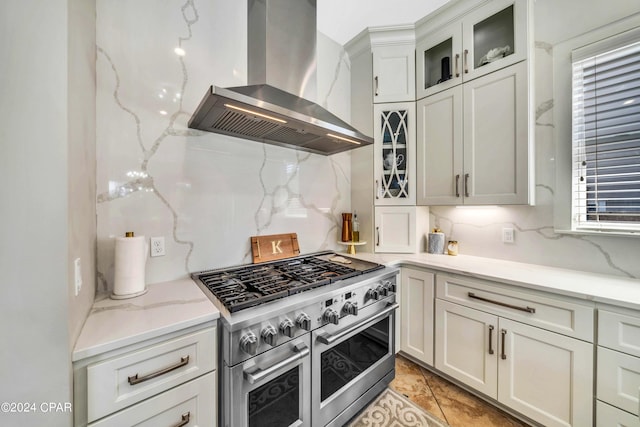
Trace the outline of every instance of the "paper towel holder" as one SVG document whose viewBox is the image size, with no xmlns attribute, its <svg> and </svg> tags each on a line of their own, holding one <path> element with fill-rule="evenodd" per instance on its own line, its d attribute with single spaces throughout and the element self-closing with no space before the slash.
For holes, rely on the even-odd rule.
<svg viewBox="0 0 640 427">
<path fill-rule="evenodd" d="M 117 284 L 118 279 L 114 276 L 114 288 L 110 295 L 110 299 L 119 300 L 128 299 L 143 295 L 148 292 L 148 287 L 144 281 L 144 274 L 143 272 L 142 281 L 139 285 L 138 290 L 131 292 L 118 293 Z M 148 245 L 146 244 L 146 240 L 144 236 L 135 236 L 133 231 L 126 231 L 124 238 L 119 238 L 116 240 L 127 240 L 142 239 L 144 243 L 143 244 L 142 253 L 145 254 L 143 264 L 146 263 L 146 254 L 148 251 Z M 116 250 L 116 260 L 117 258 L 117 249 Z M 117 275 L 117 272 L 114 274 Z"/>
</svg>

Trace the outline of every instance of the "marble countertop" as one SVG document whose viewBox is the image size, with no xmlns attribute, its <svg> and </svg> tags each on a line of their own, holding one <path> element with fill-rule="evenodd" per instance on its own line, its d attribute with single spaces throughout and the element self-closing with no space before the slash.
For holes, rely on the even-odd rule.
<svg viewBox="0 0 640 427">
<path fill-rule="evenodd" d="M 590 301 L 615 305 L 640 310 L 640 280 L 636 279 L 592 273 L 524 263 L 465 255 L 454 256 L 430 254 L 384 254 L 358 253 L 355 257 L 392 266 L 412 266 L 429 268 L 489 280 L 494 280 L 519 287 L 554 293 Z"/>
<path fill-rule="evenodd" d="M 211 302 L 190 278 L 148 285 L 148 292 L 142 296 L 121 300 L 114 300 L 105 295 L 97 298 L 78 338 L 72 356 L 74 362 L 99 354 L 196 325 L 219 319 L 219 312 Z"/>
</svg>

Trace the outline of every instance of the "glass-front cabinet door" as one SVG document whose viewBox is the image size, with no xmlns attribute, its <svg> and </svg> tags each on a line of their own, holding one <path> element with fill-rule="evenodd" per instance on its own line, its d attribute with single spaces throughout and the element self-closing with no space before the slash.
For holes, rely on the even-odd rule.
<svg viewBox="0 0 640 427">
<path fill-rule="evenodd" d="M 432 31 L 428 31 L 419 40 L 416 46 L 416 57 L 417 99 L 421 99 L 459 84 L 527 59 L 529 52 L 529 25 L 528 18 L 531 14 L 529 0 L 495 0 L 470 11 L 457 20 Z M 426 21 L 421 24 L 428 28 L 435 23 Z"/>
<path fill-rule="evenodd" d="M 529 34 L 528 17 L 528 9 L 530 2 L 526 0 L 495 0 L 465 16 L 463 20 L 463 49 L 462 53 L 464 80 L 470 80 L 521 61 L 528 57 Z"/>
<path fill-rule="evenodd" d="M 411 102 L 401 103 L 379 104 L 374 105 L 374 171 L 375 205 L 415 205 L 415 146 L 416 142 L 415 111 L 415 103 Z"/>
<path fill-rule="evenodd" d="M 458 22 L 428 36 L 416 46 L 417 99 L 422 98 L 452 87 L 462 82 L 462 24 Z"/>
</svg>

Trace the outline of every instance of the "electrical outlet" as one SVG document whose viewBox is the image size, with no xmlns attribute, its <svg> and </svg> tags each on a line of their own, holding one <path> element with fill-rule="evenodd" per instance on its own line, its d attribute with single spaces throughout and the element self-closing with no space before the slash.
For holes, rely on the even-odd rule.
<svg viewBox="0 0 640 427">
<path fill-rule="evenodd" d="M 503 243 L 514 243 L 514 229 L 512 228 L 503 228 L 502 231 L 502 239 Z"/>
<path fill-rule="evenodd" d="M 75 296 L 78 296 L 80 292 L 82 285 L 81 266 L 81 262 L 80 258 L 76 258 L 74 261 L 74 272 L 75 292 Z"/>
<path fill-rule="evenodd" d="M 153 257 L 164 256 L 165 254 L 165 241 L 164 237 L 151 237 L 150 240 L 150 256 Z"/>
</svg>

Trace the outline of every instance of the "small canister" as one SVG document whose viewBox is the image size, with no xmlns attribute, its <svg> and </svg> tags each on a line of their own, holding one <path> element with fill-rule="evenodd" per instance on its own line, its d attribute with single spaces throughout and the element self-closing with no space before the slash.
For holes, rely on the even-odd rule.
<svg viewBox="0 0 640 427">
<path fill-rule="evenodd" d="M 454 240 L 449 240 L 447 246 L 447 251 L 448 255 L 454 256 L 458 255 L 458 242 Z"/>
</svg>

